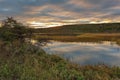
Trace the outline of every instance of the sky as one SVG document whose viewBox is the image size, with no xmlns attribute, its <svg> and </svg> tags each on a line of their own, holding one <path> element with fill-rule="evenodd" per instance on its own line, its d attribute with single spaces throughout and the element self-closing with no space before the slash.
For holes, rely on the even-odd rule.
<svg viewBox="0 0 120 80">
<path fill-rule="evenodd" d="M 107 23 L 120 22 L 120 0 L 0 0 L 0 20 L 4 20 L 6 17 L 10 17 L 11 16 L 18 20 L 19 21 L 27 24 L 33 27 L 40 28 L 52 27 L 57 26 L 73 24 L 81 24 L 98 23 Z"/>
</svg>

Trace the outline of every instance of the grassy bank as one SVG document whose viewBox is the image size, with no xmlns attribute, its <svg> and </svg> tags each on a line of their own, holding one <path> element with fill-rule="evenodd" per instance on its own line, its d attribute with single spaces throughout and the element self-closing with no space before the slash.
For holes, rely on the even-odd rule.
<svg viewBox="0 0 120 80">
<path fill-rule="evenodd" d="M 40 40 L 42 39 L 43 41 L 43 39 L 50 40 L 62 41 L 67 42 L 92 42 L 107 41 L 114 41 L 118 43 L 119 45 L 120 43 L 120 23 L 105 23 L 101 24 L 81 24 L 67 25 L 61 26 L 50 28 L 34 29 L 32 29 L 32 30 L 34 34 L 34 38 Z"/>
<path fill-rule="evenodd" d="M 3 44 L 1 41 L 0 46 L 1 46 L 0 51 L 0 80 L 119 80 L 120 78 L 120 68 L 118 67 L 109 67 L 103 64 L 104 65 L 93 65 L 81 66 L 74 64 L 70 63 L 67 61 L 55 55 L 51 55 L 47 54 L 41 49 L 32 45 L 31 45 L 27 43 L 22 44 L 18 42 L 14 42 L 12 46 L 10 45 L 4 45 L 4 47 L 3 48 Z"/>
<path fill-rule="evenodd" d="M 34 35 L 34 37 L 33 38 L 37 40 L 53 40 L 65 42 L 92 42 L 107 41 L 113 41 L 119 44 L 120 44 L 120 33 L 110 33 L 112 34 L 104 33 L 82 33 L 84 34 L 72 35 L 65 35 L 51 34 L 53 35 L 47 34 L 41 34 L 43 35 L 39 34 Z"/>
</svg>

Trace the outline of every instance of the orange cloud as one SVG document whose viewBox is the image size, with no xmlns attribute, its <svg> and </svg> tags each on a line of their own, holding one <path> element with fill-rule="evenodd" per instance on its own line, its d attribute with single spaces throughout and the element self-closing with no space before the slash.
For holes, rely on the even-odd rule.
<svg viewBox="0 0 120 80">
<path fill-rule="evenodd" d="M 85 0 L 71 0 L 67 2 L 69 3 L 67 4 L 72 4 L 78 6 L 79 7 L 88 8 L 92 8 L 99 5 L 95 4 L 97 5 L 93 4 L 95 5 L 89 3 Z"/>
</svg>

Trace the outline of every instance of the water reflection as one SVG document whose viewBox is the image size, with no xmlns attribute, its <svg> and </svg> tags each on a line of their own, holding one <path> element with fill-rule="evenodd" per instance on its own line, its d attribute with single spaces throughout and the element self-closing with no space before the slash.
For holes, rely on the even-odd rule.
<svg viewBox="0 0 120 80">
<path fill-rule="evenodd" d="M 96 43 L 82 42 L 77 42 L 79 43 L 73 42 L 74 43 L 69 42 L 65 43 L 67 42 L 60 42 L 52 41 L 52 43 L 50 43 L 46 46 L 42 48 L 47 52 L 51 54 L 57 54 L 66 58 L 67 59 L 68 59 L 73 62 L 76 63 L 83 65 L 88 64 L 94 64 L 103 63 L 111 65 L 115 65 L 120 66 L 120 46 L 119 46 L 113 42 L 107 42 L 109 41 L 105 42 Z"/>
</svg>

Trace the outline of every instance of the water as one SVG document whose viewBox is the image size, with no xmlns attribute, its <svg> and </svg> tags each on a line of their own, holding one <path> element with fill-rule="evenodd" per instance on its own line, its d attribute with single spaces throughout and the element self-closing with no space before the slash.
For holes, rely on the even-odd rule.
<svg viewBox="0 0 120 80">
<path fill-rule="evenodd" d="M 98 63 L 102 64 L 101 63 L 107 64 L 112 66 L 117 65 L 115 66 L 120 66 L 120 46 L 113 42 L 109 42 L 107 41 L 99 43 L 82 42 L 63 42 L 51 41 L 53 42 L 46 44 L 48 45 L 43 47 L 43 48 L 47 53 L 52 54 L 56 54 L 65 58 L 66 59 L 67 59 L 72 62 L 82 65 L 93 64 L 100 64 Z"/>
</svg>

